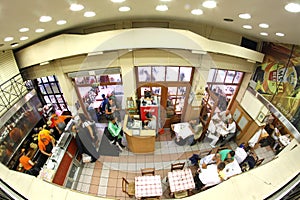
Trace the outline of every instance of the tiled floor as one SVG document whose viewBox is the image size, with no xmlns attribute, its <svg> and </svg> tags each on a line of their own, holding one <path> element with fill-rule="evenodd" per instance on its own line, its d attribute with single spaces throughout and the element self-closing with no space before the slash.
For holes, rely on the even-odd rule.
<svg viewBox="0 0 300 200">
<path fill-rule="evenodd" d="M 158 136 L 156 141 L 154 154 L 134 154 L 125 149 L 118 157 L 102 156 L 94 163 L 85 163 L 77 185 L 77 190 L 86 193 L 93 195 L 115 199 L 132 199 L 122 192 L 122 177 L 125 177 L 128 181 L 133 181 L 135 177 L 141 174 L 140 169 L 143 168 L 154 167 L 156 174 L 161 175 L 163 190 L 163 195 L 160 199 L 166 199 L 171 198 L 169 195 L 168 183 L 166 181 L 167 172 L 170 171 L 170 167 L 171 163 L 182 162 L 186 162 L 186 166 L 190 166 L 189 158 L 195 153 L 198 154 L 201 152 L 205 154 L 211 149 L 208 139 L 204 139 L 204 141 L 191 147 L 190 145 L 180 146 L 176 145 L 172 139 L 168 130 L 166 130 L 164 134 Z M 255 150 L 259 158 L 265 158 L 264 163 L 269 162 L 274 156 L 272 149 L 267 147 L 259 148 Z M 102 131 L 107 124 L 99 124 L 96 124 L 100 131 L 100 138 L 102 135 Z M 236 144 L 231 141 L 230 146 L 234 149 L 236 148 Z M 122 142 L 126 144 L 126 140 Z"/>
</svg>

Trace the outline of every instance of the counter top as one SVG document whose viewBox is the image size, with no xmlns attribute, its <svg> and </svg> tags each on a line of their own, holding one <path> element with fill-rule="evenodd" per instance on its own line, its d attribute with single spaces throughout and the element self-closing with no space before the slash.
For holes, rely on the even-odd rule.
<svg viewBox="0 0 300 200">
<path fill-rule="evenodd" d="M 138 129 L 132 129 L 128 127 L 127 128 L 128 119 L 128 115 L 125 115 L 123 125 L 123 130 L 127 135 L 132 136 L 140 137 L 147 136 L 156 136 L 156 132 L 155 130 L 143 129 L 142 128 Z"/>
</svg>

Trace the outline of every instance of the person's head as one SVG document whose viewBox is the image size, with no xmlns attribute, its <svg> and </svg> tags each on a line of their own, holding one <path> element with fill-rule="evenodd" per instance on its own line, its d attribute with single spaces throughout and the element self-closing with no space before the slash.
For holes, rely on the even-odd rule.
<svg viewBox="0 0 300 200">
<path fill-rule="evenodd" d="M 225 162 L 220 162 L 217 166 L 218 171 L 220 171 L 224 169 L 226 165 Z"/>
<path fill-rule="evenodd" d="M 235 151 L 230 151 L 227 156 L 227 160 L 228 159 L 234 160 L 233 159 L 235 155 Z"/>
<path fill-rule="evenodd" d="M 229 124 L 233 123 L 233 118 L 229 118 L 228 121 Z"/>
<path fill-rule="evenodd" d="M 149 112 L 146 113 L 146 118 L 151 119 L 152 118 L 152 114 Z"/>
<path fill-rule="evenodd" d="M 106 98 L 105 94 L 102 94 L 102 98 L 105 99 Z"/>
<path fill-rule="evenodd" d="M 113 103 L 113 98 L 109 97 L 109 103 L 111 106 L 114 102 Z"/>
<path fill-rule="evenodd" d="M 83 122 L 87 121 L 87 120 L 86 116 L 82 113 L 79 113 L 78 115 L 79 117 L 81 122 Z"/>
<path fill-rule="evenodd" d="M 112 115 L 110 115 L 108 119 L 109 120 L 114 123 L 116 121 L 116 117 L 115 117 Z"/>
</svg>

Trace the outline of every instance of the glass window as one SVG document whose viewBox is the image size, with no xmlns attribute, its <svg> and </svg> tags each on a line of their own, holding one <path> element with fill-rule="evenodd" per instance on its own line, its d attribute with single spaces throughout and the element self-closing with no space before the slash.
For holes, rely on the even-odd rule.
<svg viewBox="0 0 300 200">
<path fill-rule="evenodd" d="M 168 95 L 177 95 L 177 87 L 168 87 Z"/>
<path fill-rule="evenodd" d="M 75 83 L 79 85 L 84 84 L 85 84 L 85 82 L 84 77 L 75 77 Z"/>
<path fill-rule="evenodd" d="M 178 81 L 178 79 L 179 67 L 167 67 L 167 70 L 166 81 Z"/>
<path fill-rule="evenodd" d="M 161 95 L 161 87 L 152 87 L 152 93 L 157 95 Z"/>
<path fill-rule="evenodd" d="M 186 87 L 179 87 L 178 90 L 178 95 L 185 95 L 186 91 Z"/>
<path fill-rule="evenodd" d="M 145 92 L 146 91 L 150 91 L 150 87 L 141 87 L 141 95 L 144 96 Z"/>
<path fill-rule="evenodd" d="M 233 83 L 240 83 L 241 80 L 243 76 L 243 72 L 236 72 L 236 74 L 234 78 Z"/>
<path fill-rule="evenodd" d="M 165 81 L 165 67 L 157 66 L 156 67 L 152 67 L 152 71 L 153 79 L 152 81 Z"/>
<path fill-rule="evenodd" d="M 151 67 L 139 67 L 138 69 L 138 73 L 139 81 L 142 82 L 150 82 L 151 80 Z"/>
<path fill-rule="evenodd" d="M 226 80 L 225 78 L 225 83 L 232 83 L 235 75 L 235 71 L 227 71 Z"/>
<path fill-rule="evenodd" d="M 189 82 L 191 78 L 191 76 L 192 68 L 190 67 L 180 67 L 180 70 L 179 81 L 185 81 Z"/>
<path fill-rule="evenodd" d="M 56 81 L 55 76 L 48 76 L 49 82 L 55 82 Z"/>
<path fill-rule="evenodd" d="M 111 74 L 113 75 L 108 75 L 110 83 L 111 82 L 121 82 L 121 78 L 120 74 Z"/>
<path fill-rule="evenodd" d="M 226 70 L 217 70 L 217 76 L 215 82 L 220 83 L 220 82 L 223 83 L 225 78 L 226 72 Z"/>
<path fill-rule="evenodd" d="M 217 70 L 215 69 L 210 69 L 209 71 L 208 80 L 206 81 L 211 82 L 215 81 L 214 80 L 214 77 L 216 73 Z"/>
</svg>

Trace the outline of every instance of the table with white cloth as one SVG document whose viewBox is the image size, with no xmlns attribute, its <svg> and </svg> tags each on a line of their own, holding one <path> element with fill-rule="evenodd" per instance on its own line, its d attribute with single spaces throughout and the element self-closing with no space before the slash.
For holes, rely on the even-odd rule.
<svg viewBox="0 0 300 200">
<path fill-rule="evenodd" d="M 135 197 L 139 199 L 143 197 L 160 197 L 162 194 L 162 190 L 161 177 L 160 175 L 156 175 L 154 176 L 139 176 L 135 177 Z"/>
<path fill-rule="evenodd" d="M 175 170 L 172 172 L 168 172 L 168 178 L 170 189 L 171 193 L 175 192 L 188 190 L 193 189 L 195 188 L 195 184 L 194 179 L 192 174 L 191 169 L 187 168 L 188 169 L 179 170 Z"/>
<path fill-rule="evenodd" d="M 185 139 L 190 136 L 194 134 L 193 130 L 191 126 L 188 122 L 182 122 L 184 123 L 180 123 L 172 124 L 171 127 L 172 129 L 175 133 L 177 138 L 182 137 L 180 138 Z"/>
</svg>

